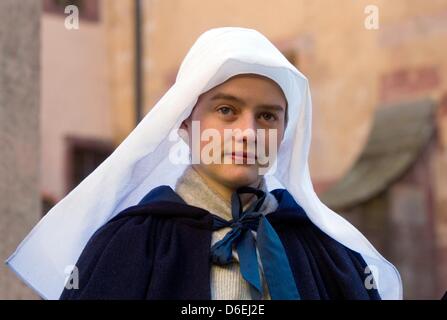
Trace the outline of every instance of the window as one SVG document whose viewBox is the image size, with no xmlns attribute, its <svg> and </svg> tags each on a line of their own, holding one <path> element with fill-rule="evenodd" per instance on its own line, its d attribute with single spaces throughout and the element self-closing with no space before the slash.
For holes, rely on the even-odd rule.
<svg viewBox="0 0 447 320">
<path fill-rule="evenodd" d="M 99 21 L 99 4 L 98 0 L 43 0 L 44 12 L 52 13 L 53 14 L 66 15 L 64 11 L 65 11 L 66 6 L 73 5 L 77 6 L 79 9 L 80 18 L 89 21 L 95 22 Z"/>
<path fill-rule="evenodd" d="M 93 171 L 113 152 L 114 148 L 113 144 L 109 142 L 93 139 L 82 139 L 74 137 L 67 137 L 67 191 L 68 193 L 74 188 Z"/>
</svg>

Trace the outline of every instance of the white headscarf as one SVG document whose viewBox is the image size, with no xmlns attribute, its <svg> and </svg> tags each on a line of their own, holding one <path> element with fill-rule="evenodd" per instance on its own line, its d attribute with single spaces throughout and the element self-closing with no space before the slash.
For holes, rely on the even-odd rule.
<svg viewBox="0 0 447 320">
<path fill-rule="evenodd" d="M 275 81 L 282 89 L 287 99 L 289 118 L 284 138 L 280 146 L 274 173 L 265 175 L 269 191 L 278 188 L 286 188 L 303 208 L 313 223 L 334 239 L 351 249 L 361 254 L 373 272 L 382 299 L 402 299 L 402 285 L 399 273 L 394 266 L 381 256 L 372 245 L 355 227 L 323 204 L 314 192 L 308 168 L 308 159 L 311 137 L 312 107 L 308 79 L 292 65 L 268 39 L 256 30 L 236 27 L 224 27 L 209 30 L 201 35 L 188 52 L 181 65 L 175 83 L 156 104 L 129 135 L 103 163 L 64 198 L 54 206 L 35 227 L 6 262 L 24 282 L 45 299 L 58 299 L 63 290 L 70 267 L 75 265 L 87 242 L 96 230 L 121 211 L 137 203 L 153 188 L 160 185 L 173 186 L 188 164 L 173 164 L 168 155 L 172 146 L 179 143 L 169 138 L 170 133 L 179 127 L 182 121 L 189 116 L 200 95 L 236 75 L 248 73 L 263 75 Z"/>
</svg>

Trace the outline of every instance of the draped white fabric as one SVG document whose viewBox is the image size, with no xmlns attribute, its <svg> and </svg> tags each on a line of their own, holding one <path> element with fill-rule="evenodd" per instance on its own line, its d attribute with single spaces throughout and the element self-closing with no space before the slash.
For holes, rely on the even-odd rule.
<svg viewBox="0 0 447 320">
<path fill-rule="evenodd" d="M 289 118 L 284 138 L 279 150 L 276 164 L 266 176 L 268 189 L 286 188 L 303 208 L 313 223 L 326 233 L 344 245 L 360 253 L 374 273 L 380 295 L 385 299 L 402 299 L 402 285 L 399 273 L 394 266 L 381 256 L 371 244 L 355 227 L 323 204 L 314 192 L 309 173 L 308 160 L 311 138 L 312 105 L 308 79 L 293 66 L 267 38 L 256 30 L 236 27 L 224 27 L 209 30 L 201 35 L 188 52 L 181 65 L 175 83 L 156 104 L 129 135 L 103 163 L 64 198 L 53 207 L 22 242 L 6 263 L 26 283 L 45 299 L 58 299 L 64 287 L 69 268 L 75 264 L 87 242 L 94 232 L 122 210 L 138 203 L 146 193 L 158 185 L 169 185 L 174 188 L 175 182 L 188 164 L 176 164 L 171 161 L 169 155 L 171 148 L 179 144 L 180 136 L 171 134 L 191 112 L 200 94 L 212 88 L 237 74 L 252 73 L 263 75 L 273 80 L 282 88 L 288 103 Z M 339 77 L 344 77 L 341 69 Z"/>
</svg>

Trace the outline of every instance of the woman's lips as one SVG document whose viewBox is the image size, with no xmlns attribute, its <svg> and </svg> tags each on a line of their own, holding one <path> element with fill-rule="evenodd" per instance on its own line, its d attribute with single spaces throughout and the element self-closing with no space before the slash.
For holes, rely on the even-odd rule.
<svg viewBox="0 0 447 320">
<path fill-rule="evenodd" d="M 257 156 L 256 155 L 252 153 L 242 152 L 232 152 L 231 155 L 232 158 L 235 159 L 241 159 L 245 161 L 246 159 L 247 161 L 249 160 L 253 162 L 254 162 L 257 160 Z"/>
</svg>

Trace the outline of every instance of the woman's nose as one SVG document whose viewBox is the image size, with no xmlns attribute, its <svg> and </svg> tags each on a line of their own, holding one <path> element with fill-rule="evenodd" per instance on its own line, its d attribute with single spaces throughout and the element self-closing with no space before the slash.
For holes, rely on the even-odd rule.
<svg viewBox="0 0 447 320">
<path fill-rule="evenodd" d="M 238 140 L 244 140 L 246 141 L 250 139 L 256 139 L 257 124 L 255 116 L 251 114 L 248 113 L 246 114 L 240 118 L 235 127 L 236 131 L 240 130 L 240 134 L 237 136 Z"/>
</svg>

